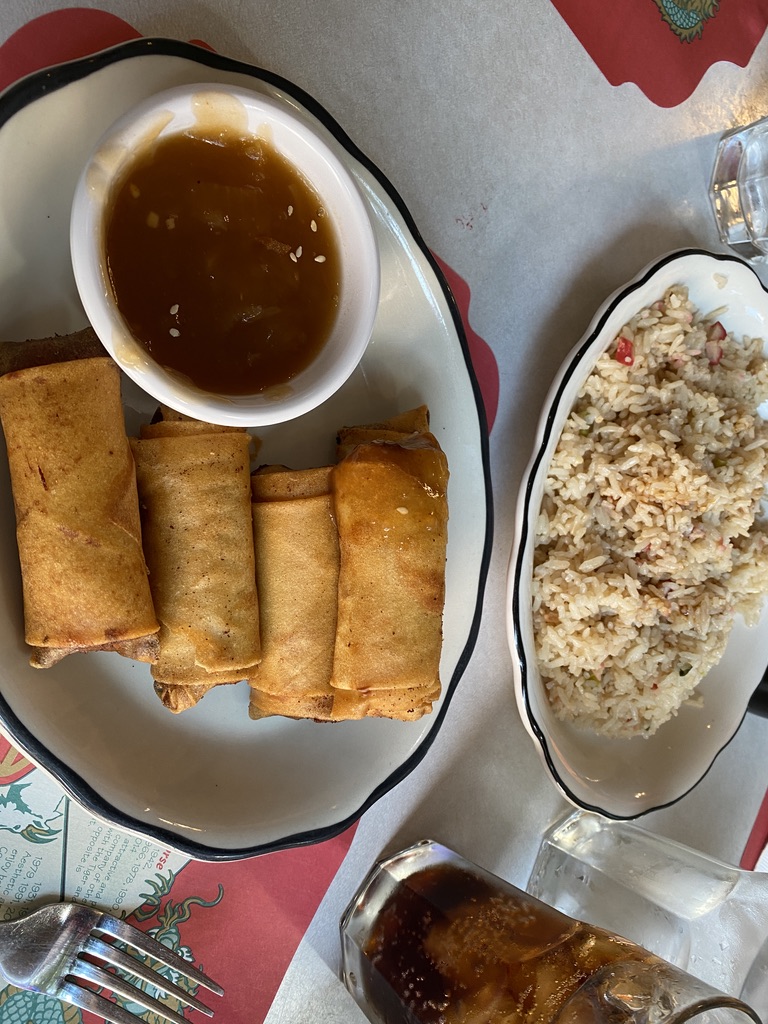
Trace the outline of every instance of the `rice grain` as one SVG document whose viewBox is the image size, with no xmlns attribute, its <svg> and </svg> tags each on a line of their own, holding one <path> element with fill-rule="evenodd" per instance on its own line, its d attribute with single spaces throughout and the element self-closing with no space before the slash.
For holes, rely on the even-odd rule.
<svg viewBox="0 0 768 1024">
<path fill-rule="evenodd" d="M 696 687 L 722 656 L 736 613 L 751 625 L 757 620 L 768 585 L 768 530 L 761 513 L 768 472 L 768 428 L 757 409 L 768 397 L 768 366 L 760 339 L 737 340 L 720 325 L 723 307 L 703 317 L 693 306 L 685 288 L 677 285 L 624 326 L 585 381 L 565 425 L 550 466 L 536 526 L 532 596 L 534 629 L 540 670 L 552 708 L 559 718 L 608 736 L 650 736 L 686 702 L 697 703 Z"/>
</svg>

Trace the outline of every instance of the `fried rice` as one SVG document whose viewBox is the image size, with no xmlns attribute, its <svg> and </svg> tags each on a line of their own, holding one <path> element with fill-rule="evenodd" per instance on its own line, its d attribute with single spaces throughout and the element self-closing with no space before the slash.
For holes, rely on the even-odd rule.
<svg viewBox="0 0 768 1024">
<path fill-rule="evenodd" d="M 721 309 L 702 317 L 690 302 L 686 288 L 677 285 L 624 326 L 589 375 L 566 422 L 548 472 L 536 530 L 533 579 L 533 622 L 540 670 L 553 711 L 561 719 L 605 735 L 619 737 L 650 736 L 686 702 L 700 700 L 695 691 L 705 674 L 721 659 L 736 613 L 754 625 L 768 586 L 768 531 L 760 513 L 768 471 L 768 428 L 756 410 L 768 397 L 768 368 L 761 339 L 735 339 L 720 323 Z"/>
</svg>

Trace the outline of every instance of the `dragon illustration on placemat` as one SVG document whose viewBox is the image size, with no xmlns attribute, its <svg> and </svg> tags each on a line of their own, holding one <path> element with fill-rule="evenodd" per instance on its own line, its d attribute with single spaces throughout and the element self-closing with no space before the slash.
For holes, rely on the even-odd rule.
<svg viewBox="0 0 768 1024">
<path fill-rule="evenodd" d="M 705 23 L 715 15 L 719 8 L 719 0 L 653 0 L 660 12 L 663 19 L 680 39 L 685 42 L 690 42 L 701 36 Z"/>
</svg>

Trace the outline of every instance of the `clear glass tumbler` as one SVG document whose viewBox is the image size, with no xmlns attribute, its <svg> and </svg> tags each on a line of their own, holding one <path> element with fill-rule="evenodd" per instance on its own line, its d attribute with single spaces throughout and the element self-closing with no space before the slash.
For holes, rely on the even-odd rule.
<svg viewBox="0 0 768 1024">
<path fill-rule="evenodd" d="M 710 187 L 710 197 L 721 240 L 744 259 L 762 261 L 768 253 L 768 117 L 747 126 L 734 129 L 723 135 L 718 145 Z"/>
<path fill-rule="evenodd" d="M 612 931 L 620 928 L 627 937 L 720 990 L 741 997 L 768 1022 L 768 873 L 742 870 L 627 822 L 611 821 L 591 812 L 575 811 L 556 824 L 544 836 L 526 890 L 561 911 Z"/>
<path fill-rule="evenodd" d="M 691 1019 L 698 1024 L 760 1024 L 760 1018 L 748 1005 L 715 989 L 628 940 L 565 915 L 433 841 L 425 840 L 375 865 L 341 919 L 343 981 L 373 1024 L 680 1024 Z"/>
</svg>

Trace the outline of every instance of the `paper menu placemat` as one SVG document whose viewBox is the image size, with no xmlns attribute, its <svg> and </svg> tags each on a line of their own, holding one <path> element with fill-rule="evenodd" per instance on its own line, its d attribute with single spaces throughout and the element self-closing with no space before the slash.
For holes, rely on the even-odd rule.
<svg viewBox="0 0 768 1024">
<path fill-rule="evenodd" d="M 159 888 L 186 863 L 186 858 L 104 824 L 74 804 L 48 776 L 38 770 L 4 738 L 0 737 L 0 917 L 5 920 L 15 917 L 43 900 L 70 899 L 111 910 L 119 916 L 137 906 L 150 881 Z"/>
<path fill-rule="evenodd" d="M 225 988 L 225 996 L 215 1004 L 218 1024 L 256 1024 L 264 1018 L 293 955 L 352 840 L 354 828 L 325 843 L 236 862 L 194 862 L 173 851 L 105 824 L 71 801 L 47 775 L 35 767 L 0 736 L 0 921 L 17 917 L 43 903 L 67 899 L 97 906 L 129 921 L 204 970 Z M 51 1022 L 73 1024 L 93 1018 L 70 1006 L 0 983 L 0 1024 L 47 1023 L 56 1006 Z M 248 949 L 248 968 L 243 970 L 242 949 Z"/>
</svg>

